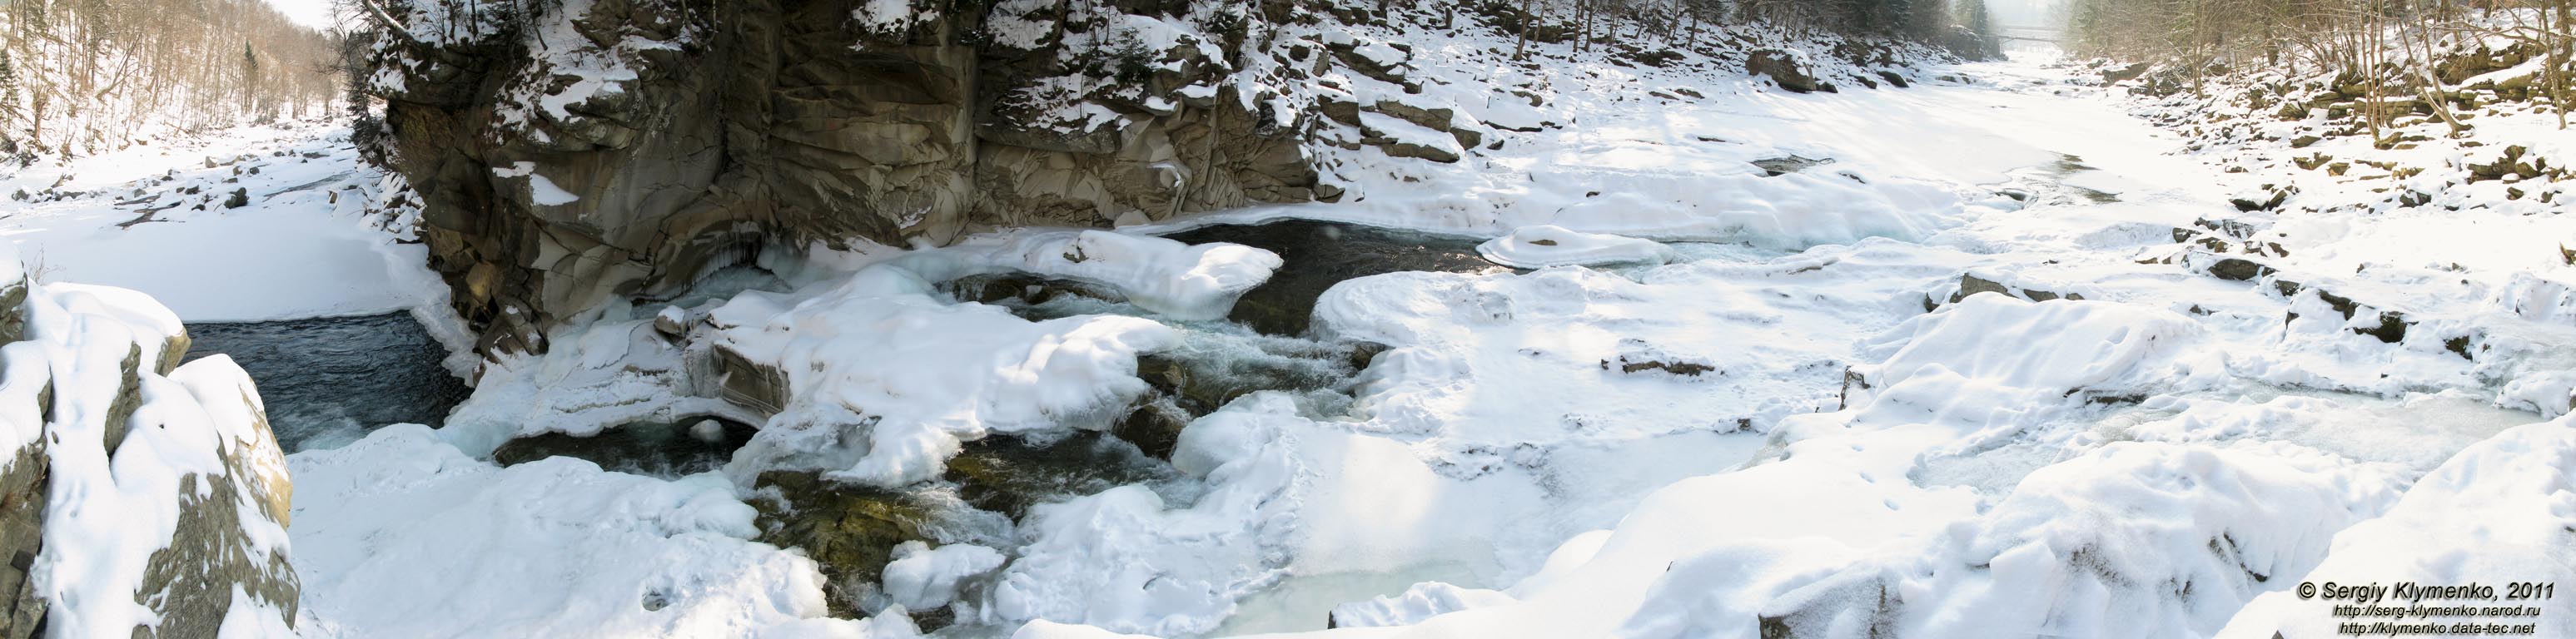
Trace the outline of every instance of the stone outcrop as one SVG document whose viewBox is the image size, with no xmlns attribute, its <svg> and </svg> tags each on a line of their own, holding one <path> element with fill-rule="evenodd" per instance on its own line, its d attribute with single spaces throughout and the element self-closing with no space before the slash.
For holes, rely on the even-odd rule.
<svg viewBox="0 0 2576 639">
<path fill-rule="evenodd" d="M 0 283 L 0 336 L 12 343 L 0 351 L 0 639 L 25 639 L 43 631 L 58 636 L 115 636 L 152 637 L 207 637 L 231 621 L 255 628 L 292 628 L 301 588 L 284 545 L 292 489 L 248 376 L 224 357 L 179 364 L 189 342 L 174 316 L 129 290 L 30 284 L 16 272 L 11 255 L 7 280 Z M 148 625 L 131 609 L 93 600 L 101 592 L 124 592 L 153 620 Z M 100 565 L 134 565 L 137 573 L 101 572 Z M 75 577 L 43 574 L 57 569 L 82 571 Z M 29 329 L 42 316 L 48 333 Z M 275 616 L 264 619 L 227 619 L 234 615 Z"/>
<path fill-rule="evenodd" d="M 2042 302 L 2060 299 L 2077 300 L 2084 300 L 2083 295 L 2073 293 L 2061 294 L 2057 292 L 2028 288 L 1981 276 L 1972 272 L 1962 274 L 1958 283 L 1958 289 L 1948 299 L 1946 303 L 1955 303 L 1978 293 L 1990 292 L 2034 302 Z"/>
<path fill-rule="evenodd" d="M 1164 218 L 1175 213 L 1315 199 L 1319 181 L 1301 146 L 1314 121 L 1271 56 L 1250 54 L 1263 25 L 1312 15 L 1292 0 L 1239 3 L 1179 0 L 1036 6 L 911 2 L 898 15 L 878 16 L 884 2 L 764 0 L 707 4 L 660 0 L 605 0 L 579 8 L 462 18 L 398 1 L 392 15 L 408 29 L 385 40 L 372 89 L 387 100 L 392 164 L 425 199 L 422 235 L 461 315 L 481 330 L 484 352 L 542 352 L 543 328 L 612 297 L 666 298 L 712 269 L 749 262 L 765 249 L 844 245 L 853 240 L 944 243 L 970 231 L 1013 225 L 1102 226 Z M 1316 63 L 1370 64 L 1369 72 L 1390 73 L 1366 55 L 1325 56 Z"/>
<path fill-rule="evenodd" d="M 1825 92 L 1837 92 L 1836 87 L 1828 83 L 1818 80 L 1803 61 L 1794 53 L 1777 49 L 1762 49 L 1747 53 L 1745 65 L 1747 74 L 1770 78 L 1783 89 L 1798 93 Z"/>
</svg>

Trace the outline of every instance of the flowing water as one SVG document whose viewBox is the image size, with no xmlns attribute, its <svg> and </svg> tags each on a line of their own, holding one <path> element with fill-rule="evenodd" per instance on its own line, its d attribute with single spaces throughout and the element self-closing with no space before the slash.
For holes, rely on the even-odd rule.
<svg viewBox="0 0 2576 639">
<path fill-rule="evenodd" d="M 228 355 L 255 379 L 273 431 L 283 451 L 290 453 L 310 448 L 329 448 L 355 441 L 373 429 L 396 423 L 441 424 L 450 410 L 468 396 L 470 388 L 441 364 L 449 354 L 408 312 L 377 315 L 240 323 L 194 323 L 186 327 L 193 341 L 185 360 L 217 354 Z"/>
</svg>

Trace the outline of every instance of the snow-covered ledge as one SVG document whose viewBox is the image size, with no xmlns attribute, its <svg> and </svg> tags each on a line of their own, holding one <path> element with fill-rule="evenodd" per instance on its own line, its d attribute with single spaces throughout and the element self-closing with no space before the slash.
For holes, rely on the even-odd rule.
<svg viewBox="0 0 2576 639">
<path fill-rule="evenodd" d="M 0 635 L 23 636 L 41 624 L 53 636 L 289 636 L 298 608 L 300 583 L 289 562 L 287 532 L 291 486 L 281 453 L 268 427 L 257 390 L 246 373 L 224 355 L 179 364 L 189 342 L 177 316 L 142 293 L 116 288 L 30 281 L 14 254 L 0 254 L 0 338 L 16 338 L 0 348 L 0 488 L 0 557 L 32 556 L 31 562 L 0 567 L 0 591 L 8 594 Z"/>
</svg>

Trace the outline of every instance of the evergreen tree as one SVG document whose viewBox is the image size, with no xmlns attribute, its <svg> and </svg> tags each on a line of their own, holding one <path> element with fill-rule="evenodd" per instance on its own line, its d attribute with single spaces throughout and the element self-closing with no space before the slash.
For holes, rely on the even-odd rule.
<svg viewBox="0 0 2576 639">
<path fill-rule="evenodd" d="M 1958 4 L 1959 22 L 1975 39 L 1976 45 L 1980 49 L 1978 57 L 2000 56 L 2002 48 L 1984 0 L 1962 0 Z"/>
<path fill-rule="evenodd" d="M 19 92 L 20 81 L 6 49 L 0 49 L 0 139 L 6 139 L 11 125 L 20 117 Z"/>
<path fill-rule="evenodd" d="M 245 43 L 242 50 L 243 60 L 243 69 L 241 81 L 242 107 L 246 113 L 255 113 L 259 67 L 259 62 L 256 54 L 249 43 Z"/>
</svg>

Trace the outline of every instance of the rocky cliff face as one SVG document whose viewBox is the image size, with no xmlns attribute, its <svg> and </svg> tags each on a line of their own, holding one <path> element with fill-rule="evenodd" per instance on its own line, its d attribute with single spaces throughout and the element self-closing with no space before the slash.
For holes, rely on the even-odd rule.
<svg viewBox="0 0 2576 639">
<path fill-rule="evenodd" d="M 120 289 L 28 282 L 16 267 L 15 255 L 0 252 L 0 404 L 0 639 L 64 636 L 205 637 L 228 627 L 266 636 L 291 633 L 301 586 L 288 558 L 286 533 L 291 485 L 249 377 L 223 356 L 179 364 L 189 342 L 175 315 L 138 293 Z"/>
<path fill-rule="evenodd" d="M 1183 212 L 1316 199 L 1318 179 L 1302 146 L 1313 121 L 1295 83 L 1299 71 L 1264 42 L 1306 13 L 1297 0 L 1123 0 L 1095 3 L 856 0 L 697 2 L 685 0 L 567 0 L 529 14 L 503 2 L 466 14 L 430 2 L 394 3 L 386 18 L 404 27 L 382 39 L 371 88 L 388 100 L 392 164 L 424 197 L 423 234 L 460 314 L 482 329 L 485 352 L 542 352 L 544 327 L 616 295 L 647 299 L 673 294 L 710 270 L 749 261 L 761 250 L 870 241 L 943 243 L 974 229 L 1028 225 L 1098 226 L 1147 221 Z"/>
</svg>

